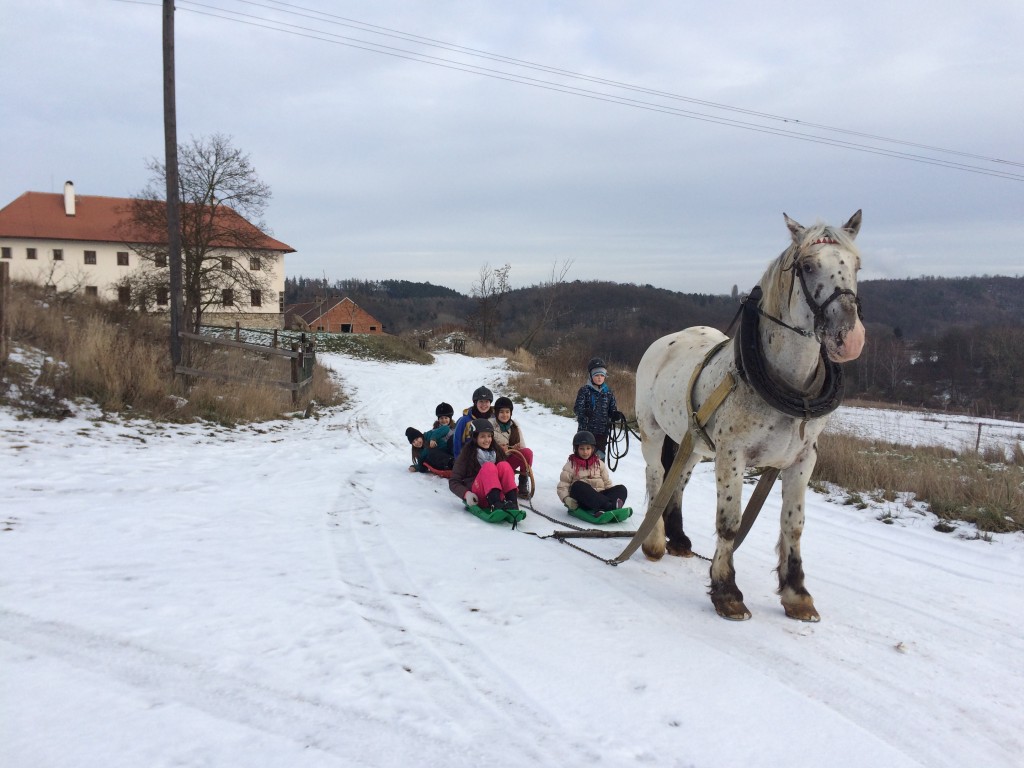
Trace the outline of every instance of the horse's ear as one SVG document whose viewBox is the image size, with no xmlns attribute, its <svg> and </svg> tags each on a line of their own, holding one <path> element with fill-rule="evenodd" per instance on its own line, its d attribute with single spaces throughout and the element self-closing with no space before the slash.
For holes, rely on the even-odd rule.
<svg viewBox="0 0 1024 768">
<path fill-rule="evenodd" d="M 850 236 L 851 240 L 856 238 L 861 225 L 862 215 L 862 210 L 858 210 L 843 226 L 843 230 Z"/>
<path fill-rule="evenodd" d="M 784 212 L 784 218 L 787 226 L 791 233 L 794 244 L 799 245 L 801 244 L 805 228 L 797 222 L 792 219 Z"/>
</svg>

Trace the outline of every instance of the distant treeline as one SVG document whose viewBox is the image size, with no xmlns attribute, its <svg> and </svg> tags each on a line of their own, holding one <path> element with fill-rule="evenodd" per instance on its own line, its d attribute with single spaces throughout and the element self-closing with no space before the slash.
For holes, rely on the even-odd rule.
<svg viewBox="0 0 1024 768">
<path fill-rule="evenodd" d="M 971 411 L 980 414 L 1020 414 L 1024 407 L 1024 277 L 928 278 L 862 281 L 858 289 L 868 330 L 868 345 L 860 359 L 846 366 L 848 395 Z M 697 324 L 725 330 L 740 306 L 734 296 L 683 293 L 644 285 L 579 280 L 514 289 L 501 298 L 492 341 L 509 349 L 525 346 L 536 354 L 558 356 L 581 367 L 595 353 L 622 367 L 634 368 L 648 345 L 661 336 Z M 480 301 L 442 286 L 398 280 L 341 280 L 331 283 L 319 279 L 287 278 L 285 293 L 286 304 L 311 301 L 320 296 L 348 296 L 382 322 L 387 332 L 397 334 L 440 328 L 464 327 L 471 332 Z"/>
</svg>

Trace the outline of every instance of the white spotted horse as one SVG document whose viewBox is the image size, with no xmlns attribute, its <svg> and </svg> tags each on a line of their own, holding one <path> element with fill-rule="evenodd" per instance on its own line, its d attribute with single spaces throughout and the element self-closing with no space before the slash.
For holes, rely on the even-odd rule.
<svg viewBox="0 0 1024 768">
<path fill-rule="evenodd" d="M 703 458 L 714 457 L 717 486 L 716 548 L 710 567 L 710 596 L 718 615 L 735 620 L 751 618 L 736 582 L 733 553 L 746 530 L 740 533 L 743 474 L 747 466 L 781 469 L 782 485 L 781 529 L 777 547 L 779 593 L 786 616 L 808 622 L 820 619 L 804 581 L 800 544 L 806 488 L 817 457 L 816 440 L 843 396 L 842 363 L 858 358 L 866 338 L 856 291 L 860 256 L 854 241 L 861 225 L 861 210 L 839 229 L 822 224 L 806 228 L 784 215 L 793 243 L 772 263 L 741 306 L 739 327 L 733 340 L 711 327 L 692 327 L 653 342 L 639 364 L 636 381 L 636 410 L 642 442 L 649 502 L 657 497 L 666 476 L 677 478 L 676 487 L 660 494 L 665 507 L 641 546 L 648 559 L 658 560 L 666 553 L 691 557 L 691 542 L 682 529 L 681 495 L 694 467 Z M 675 460 L 681 443 L 692 450 Z"/>
</svg>

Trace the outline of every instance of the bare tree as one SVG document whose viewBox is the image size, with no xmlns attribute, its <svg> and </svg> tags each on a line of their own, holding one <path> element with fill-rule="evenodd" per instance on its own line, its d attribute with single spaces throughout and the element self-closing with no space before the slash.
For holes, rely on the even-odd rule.
<svg viewBox="0 0 1024 768">
<path fill-rule="evenodd" d="M 492 268 L 488 263 L 481 268 L 478 280 L 472 285 L 471 292 L 477 303 L 476 309 L 470 319 L 471 323 L 476 330 L 483 344 L 490 342 L 500 317 L 500 306 L 506 294 L 511 290 L 508 279 L 511 266 L 507 264 L 499 268 Z"/>
<path fill-rule="evenodd" d="M 230 138 L 218 133 L 209 137 L 192 138 L 188 144 L 179 145 L 179 182 L 183 267 L 183 326 L 198 331 L 204 312 L 213 305 L 241 311 L 257 296 L 269 301 L 270 277 L 279 260 L 279 253 L 266 249 L 267 229 L 262 216 L 272 194 L 269 186 L 260 180 L 247 154 L 232 146 Z M 167 221 L 163 194 L 166 188 L 166 168 L 162 162 L 152 158 L 146 163 L 151 175 L 148 185 L 129 205 L 122 223 L 122 238 L 140 257 L 143 264 L 122 282 L 132 290 L 133 302 L 143 307 L 156 303 L 169 284 L 167 268 Z"/>
<path fill-rule="evenodd" d="M 561 306 L 561 288 L 564 284 L 566 276 L 573 265 L 573 259 L 568 259 L 560 265 L 556 263 L 552 268 L 550 281 L 541 284 L 541 307 L 523 340 L 519 343 L 519 347 L 528 350 L 538 335 L 550 321 L 557 319 L 568 310 L 558 311 Z"/>
</svg>

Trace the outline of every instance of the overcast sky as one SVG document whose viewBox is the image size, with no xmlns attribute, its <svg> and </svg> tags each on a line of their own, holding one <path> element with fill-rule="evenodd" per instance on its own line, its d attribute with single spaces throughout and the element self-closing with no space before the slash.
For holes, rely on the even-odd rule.
<svg viewBox="0 0 1024 768">
<path fill-rule="evenodd" d="M 425 280 L 468 292 L 482 265 L 510 264 L 514 288 L 549 279 L 554 265 L 573 260 L 568 278 L 644 283 L 686 292 L 722 293 L 750 287 L 789 240 L 782 212 L 807 225 L 821 219 L 838 225 L 862 207 L 863 278 L 1024 274 L 1024 4 L 1021 0 L 813 2 L 650 2 L 438 0 L 429 2 L 297 0 L 293 3 L 178 0 L 176 18 L 178 136 L 230 135 L 274 191 L 265 217 L 274 235 L 297 250 L 286 259 L 289 276 Z M 147 184 L 146 158 L 163 156 L 160 2 L 0 0 L 0 206 L 27 190 L 57 192 L 71 178 L 79 194 L 132 196 Z M 452 49 L 460 47 L 530 63 L 537 69 Z M 797 131 L 817 141 L 780 136 L 779 131 Z M 492 77 L 452 67 L 489 68 Z M 910 153 L 916 162 L 879 153 Z"/>
</svg>

